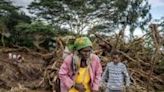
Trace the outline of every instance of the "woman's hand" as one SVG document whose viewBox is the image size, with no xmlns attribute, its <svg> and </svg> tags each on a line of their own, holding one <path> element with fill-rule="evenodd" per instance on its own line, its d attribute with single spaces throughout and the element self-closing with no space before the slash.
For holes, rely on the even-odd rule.
<svg viewBox="0 0 164 92">
<path fill-rule="evenodd" d="M 94 90 L 91 91 L 94 92 L 98 92 L 100 91 Z"/>
<path fill-rule="evenodd" d="M 86 89 L 85 89 L 84 85 L 80 83 L 76 83 L 74 87 L 76 88 L 74 89 L 76 89 L 80 92 L 85 92 Z"/>
</svg>

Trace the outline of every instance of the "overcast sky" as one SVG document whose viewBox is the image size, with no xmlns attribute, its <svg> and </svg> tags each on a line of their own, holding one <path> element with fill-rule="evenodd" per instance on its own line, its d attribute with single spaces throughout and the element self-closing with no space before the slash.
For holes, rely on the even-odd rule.
<svg viewBox="0 0 164 92">
<path fill-rule="evenodd" d="M 14 4 L 15 5 L 23 7 L 22 9 L 25 13 L 26 12 L 27 15 L 31 15 L 26 8 L 28 7 L 28 5 L 34 0 L 9 0 L 12 1 Z"/>
<path fill-rule="evenodd" d="M 10 0 L 13 1 L 16 5 L 21 6 L 27 7 L 27 5 L 31 3 L 33 0 Z"/>
<path fill-rule="evenodd" d="M 163 16 L 164 18 L 164 0 L 149 0 L 149 2 L 151 5 L 152 6 L 150 11 L 154 19 L 159 19 Z"/>
</svg>

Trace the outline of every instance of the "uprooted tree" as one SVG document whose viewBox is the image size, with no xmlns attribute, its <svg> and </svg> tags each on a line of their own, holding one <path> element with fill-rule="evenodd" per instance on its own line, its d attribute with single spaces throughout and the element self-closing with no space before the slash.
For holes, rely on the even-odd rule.
<svg viewBox="0 0 164 92">
<path fill-rule="evenodd" d="M 150 6 L 147 1 L 141 0 L 95 0 L 97 1 L 89 0 L 62 0 L 35 0 L 30 6 L 31 12 L 37 13 L 36 19 L 31 24 L 30 18 L 26 16 L 18 17 L 19 13 L 17 8 L 11 7 L 6 7 L 11 5 L 4 0 L 0 0 L 0 16 L 1 46 L 11 47 L 9 46 L 12 45 L 12 48 L 0 48 L 0 88 L 5 92 L 4 90 L 7 90 L 7 92 L 25 91 L 29 92 L 33 90 L 39 89 L 54 90 L 55 86 L 55 82 L 57 78 L 57 73 L 62 62 L 62 54 L 66 41 L 62 39 L 69 34 L 75 36 L 74 31 L 78 33 L 82 33 L 86 30 L 91 29 L 88 33 L 89 37 L 91 33 L 95 35 L 91 37 L 93 44 L 94 53 L 100 56 L 102 63 L 103 69 L 111 59 L 109 53 L 111 51 L 110 47 L 119 50 L 122 54 L 122 58 L 125 62 L 128 68 L 131 78 L 132 83 L 131 88 L 131 92 L 146 92 L 159 90 L 163 90 L 164 81 L 164 65 L 163 61 L 164 51 L 164 40 L 163 36 L 164 32 L 163 20 L 160 20 L 158 25 L 150 25 L 150 29 L 147 28 L 144 35 L 141 37 L 136 37 L 132 36 L 133 38 L 129 40 L 125 39 L 124 33 L 127 26 L 130 26 L 131 35 L 136 27 L 144 28 L 144 25 L 150 21 L 151 17 L 149 13 Z M 24 61 L 20 63 L 13 59 L 9 59 L 7 55 L 11 53 L 18 55 L 20 54 L 24 57 Z M 48 51 L 48 43 L 45 42 L 45 41 L 53 38 L 55 45 L 52 52 Z M 101 34 L 101 32 L 105 32 L 109 34 L 116 33 L 109 36 Z M 116 29 L 120 30 L 119 33 L 114 32 Z M 8 39 L 8 31 L 10 35 Z M 70 38 L 66 38 L 67 41 Z M 158 31 L 158 26 L 160 28 Z M 20 19 L 23 17 L 23 20 Z"/>
<path fill-rule="evenodd" d="M 122 60 L 125 61 L 125 62 L 128 67 L 132 83 L 130 88 L 132 92 L 154 92 L 158 90 L 163 90 L 164 81 L 163 80 L 163 70 L 164 72 L 163 63 L 163 46 L 161 43 L 161 32 L 157 30 L 157 25 L 150 25 L 149 34 L 146 33 L 143 37 L 137 38 L 132 39 L 134 40 L 128 41 L 128 42 L 119 37 L 118 34 L 104 37 L 98 34 L 91 38 L 93 42 L 93 48 L 95 53 L 100 56 L 103 68 L 105 68 L 106 64 L 111 60 L 108 48 L 99 48 L 99 43 L 104 42 L 106 46 L 107 45 L 112 47 L 120 51 L 122 55 Z M 62 41 L 63 40 L 59 37 L 56 38 L 57 46 L 52 53 L 51 51 L 51 53 L 37 52 L 33 51 L 27 48 L 18 47 L 17 49 L 4 49 L 0 51 L 4 53 L 15 51 L 14 52 L 20 53 L 18 52 L 23 51 L 25 51 L 29 56 L 27 56 L 25 58 L 24 62 L 20 63 L 17 64 L 19 65 L 12 64 L 11 60 L 6 59 L 1 59 L 0 67 L 1 67 L 3 71 L 6 71 L 1 75 L 0 79 L 1 87 L 6 88 L 10 91 L 10 88 L 17 88 L 22 90 L 39 89 L 54 90 L 53 88 L 56 86 L 55 83 L 57 76 L 57 72 L 59 69 L 62 62 L 63 61 L 61 55 L 62 57 L 63 46 L 65 46 Z M 29 59 L 31 58 L 28 57 L 35 57 L 38 61 Z M 9 68 L 6 68 L 2 67 L 1 63 L 7 67 Z M 152 40 L 150 44 L 147 40 Z M 106 54 L 102 54 L 107 51 L 108 53 Z M 42 58 L 44 61 L 39 60 Z M 150 37 L 150 39 L 147 39 L 147 37 Z M 17 86 L 11 86 L 15 84 Z M 31 74 L 33 74 L 31 79 Z M 9 80 L 6 79 L 9 78 Z M 1 76 L 3 75 L 4 77 Z"/>
</svg>

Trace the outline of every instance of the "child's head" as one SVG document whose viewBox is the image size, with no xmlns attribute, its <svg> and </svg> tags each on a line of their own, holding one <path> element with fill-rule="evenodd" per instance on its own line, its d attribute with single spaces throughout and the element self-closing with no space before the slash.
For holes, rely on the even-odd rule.
<svg viewBox="0 0 164 92">
<path fill-rule="evenodd" d="M 112 61 L 117 64 L 118 63 L 121 61 L 120 53 L 121 55 L 121 53 L 117 51 L 113 51 L 112 54 Z"/>
</svg>

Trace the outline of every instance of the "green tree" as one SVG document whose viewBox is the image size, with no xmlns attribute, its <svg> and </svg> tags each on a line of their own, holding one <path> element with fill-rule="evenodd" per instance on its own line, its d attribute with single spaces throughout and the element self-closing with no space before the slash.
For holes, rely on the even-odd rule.
<svg viewBox="0 0 164 92">
<path fill-rule="evenodd" d="M 54 33 L 57 32 L 54 30 L 57 30 L 50 25 L 46 25 L 45 23 L 38 21 L 36 21 L 30 24 L 28 23 L 22 23 L 18 24 L 15 28 L 15 35 L 12 35 L 11 39 L 12 38 L 10 42 L 14 43 L 14 44 L 19 46 L 34 47 L 38 47 L 36 48 L 41 49 L 43 48 L 39 46 L 41 45 L 39 44 L 44 43 L 45 40 L 51 38 L 55 37 L 58 34 Z"/>
<path fill-rule="evenodd" d="M 19 11 L 20 7 L 17 7 L 12 4 L 13 3 L 7 0 L 1 0 L 0 3 L 0 20 L 7 26 L 8 30 L 13 30 L 14 26 L 18 24 L 18 23 L 24 21 L 22 22 L 26 22 L 30 23 L 31 22 L 30 17 L 26 16 L 25 13 L 24 13 L 21 11 Z"/>
<path fill-rule="evenodd" d="M 12 3 L 4 0 L 1 0 L 0 3 L 0 30 L 1 42 L 4 47 L 5 45 L 4 37 L 8 37 L 10 35 L 8 31 L 9 30 L 8 25 L 9 21 L 10 22 L 8 18 L 10 18 L 8 17 L 14 13 L 15 14 L 16 13 L 18 8 L 13 6 L 14 5 L 10 4 Z"/>
<path fill-rule="evenodd" d="M 39 18 L 45 19 L 49 22 L 54 25 L 63 26 L 65 25 L 69 30 L 79 33 L 85 30 L 90 29 L 91 29 L 97 26 L 101 26 L 102 27 L 101 31 L 105 30 L 110 31 L 114 29 L 119 27 L 120 25 L 125 26 L 130 25 L 132 32 L 137 27 L 143 27 L 151 19 L 151 15 L 149 13 L 150 5 L 148 4 L 148 0 L 35 0 L 35 1 L 30 4 L 32 5 L 29 5 L 30 12 L 36 14 L 38 19 Z"/>
<path fill-rule="evenodd" d="M 25 13 L 21 11 L 20 12 L 20 7 L 17 7 L 13 5 L 11 1 L 7 0 L 1 0 L 0 3 L 0 32 L 1 42 L 4 47 L 5 45 L 5 40 L 10 40 L 14 38 L 11 38 L 11 35 L 15 35 L 15 27 L 17 24 L 22 22 L 29 23 L 31 22 L 31 18 L 29 16 L 25 15 Z"/>
</svg>

